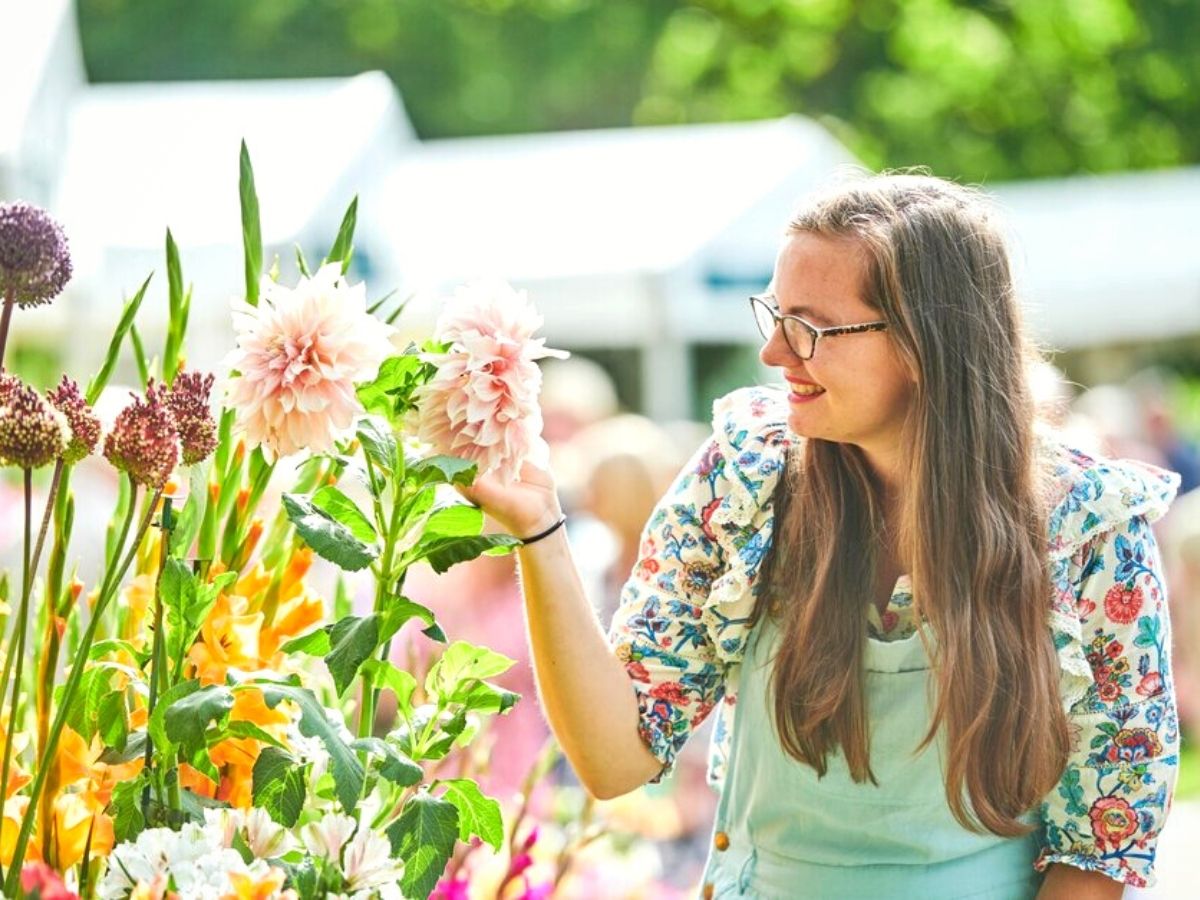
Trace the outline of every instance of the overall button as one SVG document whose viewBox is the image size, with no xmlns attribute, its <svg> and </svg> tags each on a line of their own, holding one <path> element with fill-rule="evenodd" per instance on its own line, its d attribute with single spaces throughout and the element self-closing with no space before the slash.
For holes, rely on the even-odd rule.
<svg viewBox="0 0 1200 900">
<path fill-rule="evenodd" d="M 730 845 L 729 837 L 724 831 L 718 831 L 714 837 L 714 845 L 717 851 L 726 851 Z"/>
<path fill-rule="evenodd" d="M 704 900 L 712 900 L 714 893 L 714 886 L 711 882 L 705 884 L 703 888 L 703 896 Z"/>
</svg>

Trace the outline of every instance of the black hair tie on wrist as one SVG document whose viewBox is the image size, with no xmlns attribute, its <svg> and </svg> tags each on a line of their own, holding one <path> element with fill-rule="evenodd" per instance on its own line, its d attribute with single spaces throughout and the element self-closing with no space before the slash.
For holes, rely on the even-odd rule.
<svg viewBox="0 0 1200 900">
<path fill-rule="evenodd" d="M 533 536 L 521 540 L 522 547 L 532 544 L 545 538 L 552 534 L 564 525 L 567 517 L 564 514 L 558 521 L 548 528 L 541 532 Z"/>
</svg>

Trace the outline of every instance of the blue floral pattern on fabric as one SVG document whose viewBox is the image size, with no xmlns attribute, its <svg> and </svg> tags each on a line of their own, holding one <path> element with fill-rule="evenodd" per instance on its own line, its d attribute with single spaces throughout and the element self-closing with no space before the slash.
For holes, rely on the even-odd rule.
<svg viewBox="0 0 1200 900">
<path fill-rule="evenodd" d="M 1060 783 L 1041 806 L 1042 846 L 1037 868 L 1058 862 L 1100 872 L 1131 885 L 1152 884 L 1155 844 L 1170 804 L 1178 761 L 1179 729 L 1169 665 L 1169 625 L 1161 561 L 1148 523 L 1162 515 L 1178 487 L 1178 476 L 1142 463 L 1094 459 L 1046 435 L 1041 435 L 1041 454 L 1052 483 L 1047 547 L 1053 588 L 1046 614 L 1062 672 L 1060 691 L 1072 725 L 1073 751 Z M 772 496 L 794 437 L 787 431 L 787 397 L 775 388 L 748 388 L 732 393 L 714 405 L 714 435 L 686 465 L 652 515 L 642 535 L 639 558 L 625 586 L 610 629 L 610 643 L 626 667 L 639 702 L 641 738 L 664 765 L 655 782 L 667 774 L 690 735 L 715 710 L 719 711 L 709 756 L 709 782 L 721 786 L 728 753 L 740 667 L 758 587 L 756 579 L 774 531 Z M 911 582 L 902 576 L 882 616 L 868 600 L 868 626 L 872 638 L 897 641 L 914 630 Z"/>
</svg>

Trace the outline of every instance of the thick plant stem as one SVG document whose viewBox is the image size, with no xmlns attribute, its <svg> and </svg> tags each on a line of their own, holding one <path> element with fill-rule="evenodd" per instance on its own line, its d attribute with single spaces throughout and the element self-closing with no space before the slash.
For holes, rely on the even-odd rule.
<svg viewBox="0 0 1200 900">
<path fill-rule="evenodd" d="M 24 540 L 22 596 L 14 628 L 13 642 L 9 649 L 9 659 L 6 663 L 5 670 L 7 674 L 11 661 L 15 656 L 15 671 L 13 678 L 10 707 L 5 739 L 2 766 L 0 770 L 0 797 L 7 797 L 8 785 L 14 739 L 18 725 L 18 711 L 25 650 L 25 643 L 28 622 L 31 578 L 30 565 L 31 560 L 32 480 L 32 470 L 26 467 L 23 471 L 24 495 Z"/>
<path fill-rule="evenodd" d="M 172 501 L 169 497 L 164 500 L 160 516 L 160 551 L 154 591 L 154 633 L 150 666 L 148 705 L 147 714 L 153 716 L 160 690 L 160 683 L 165 677 L 163 658 L 163 627 L 161 587 L 163 574 L 168 558 L 171 529 Z M 147 736 L 144 761 L 144 771 L 151 774 L 153 767 L 154 744 L 147 730 Z M 143 792 L 143 807 L 147 804 L 150 785 L 148 780 Z"/>
<path fill-rule="evenodd" d="M 3 311 L 0 315 L 0 372 L 4 369 L 3 363 L 12 314 L 15 306 L 15 296 L 10 293 L 5 297 Z"/>
<path fill-rule="evenodd" d="M 119 566 L 110 565 L 87 628 L 81 638 L 76 657 L 62 695 L 48 739 L 47 746 L 39 761 L 38 770 L 31 787 L 29 805 L 23 817 L 12 855 L 12 862 L 4 880 L 4 895 L 15 896 L 18 888 L 20 868 L 31 836 L 41 795 L 71 704 L 75 698 L 99 623 L 121 580 L 136 555 L 137 549 L 148 527 L 161 492 L 159 488 L 145 516 L 136 531 L 132 547 Z M 113 560 L 118 558 L 128 533 L 136 504 L 137 485 L 133 483 L 130 506 L 120 536 L 114 547 Z"/>
</svg>

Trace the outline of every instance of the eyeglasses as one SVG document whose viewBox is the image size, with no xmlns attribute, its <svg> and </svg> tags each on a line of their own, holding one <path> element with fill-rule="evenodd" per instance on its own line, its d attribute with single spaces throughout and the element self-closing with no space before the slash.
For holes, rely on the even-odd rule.
<svg viewBox="0 0 1200 900">
<path fill-rule="evenodd" d="M 880 321 L 822 328 L 814 325 L 799 316 L 780 314 L 772 295 L 752 295 L 749 299 L 756 324 L 765 342 L 770 340 L 776 329 L 782 325 L 784 338 L 792 352 L 801 359 L 807 360 L 812 358 L 819 338 L 866 332 L 885 331 L 888 326 L 886 322 Z"/>
</svg>

